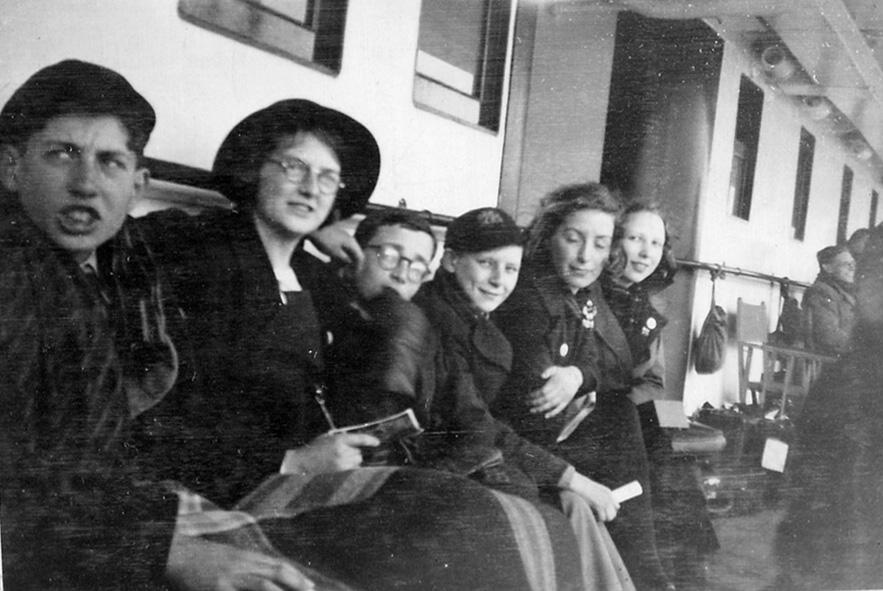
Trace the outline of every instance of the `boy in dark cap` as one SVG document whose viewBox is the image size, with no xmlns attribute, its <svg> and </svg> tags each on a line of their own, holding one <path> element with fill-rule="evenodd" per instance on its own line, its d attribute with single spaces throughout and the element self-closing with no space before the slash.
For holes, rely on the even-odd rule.
<svg viewBox="0 0 883 591">
<path fill-rule="evenodd" d="M 181 589 L 251 589 L 270 582 L 287 589 L 308 589 L 312 585 L 289 564 L 270 557 L 180 535 L 176 528 L 178 499 L 175 493 L 145 481 L 125 443 L 135 420 L 162 401 L 175 382 L 179 365 L 176 351 L 167 333 L 162 291 L 149 251 L 125 219 L 147 184 L 148 174 L 139 161 L 156 119 L 152 107 L 120 74 L 101 66 L 68 59 L 38 71 L 13 94 L 0 113 L 0 246 L 0 435 L 0 482 L 4 580 L 8 589 L 156 589 L 170 579 Z"/>
</svg>

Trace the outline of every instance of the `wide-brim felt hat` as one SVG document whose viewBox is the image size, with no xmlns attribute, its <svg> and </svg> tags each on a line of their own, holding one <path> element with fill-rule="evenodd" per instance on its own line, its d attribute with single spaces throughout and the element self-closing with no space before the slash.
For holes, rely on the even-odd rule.
<svg viewBox="0 0 883 591">
<path fill-rule="evenodd" d="M 273 149 L 271 144 L 295 129 L 326 131 L 340 139 L 340 144 L 334 147 L 341 165 L 341 179 L 344 185 L 338 192 L 335 205 L 341 219 L 361 211 L 371 197 L 378 179 L 380 168 L 380 151 L 373 134 L 362 124 L 346 114 L 305 99 L 287 99 L 272 104 L 246 117 L 233 128 L 222 143 L 216 155 L 212 169 L 214 187 L 235 203 L 242 203 L 243 179 L 253 177 L 267 153 Z"/>
</svg>

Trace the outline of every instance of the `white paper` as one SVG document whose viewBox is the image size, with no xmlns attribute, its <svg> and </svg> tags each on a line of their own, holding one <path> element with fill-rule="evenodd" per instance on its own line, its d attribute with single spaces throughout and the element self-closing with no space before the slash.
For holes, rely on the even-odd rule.
<svg viewBox="0 0 883 591">
<path fill-rule="evenodd" d="M 787 443 L 775 438 L 767 438 L 765 444 L 761 462 L 761 466 L 766 469 L 778 472 L 784 472 L 789 447 Z"/>
<path fill-rule="evenodd" d="M 683 402 L 676 400 L 654 400 L 654 405 L 661 428 L 674 428 L 685 429 L 689 428 L 689 422 L 684 411 Z"/>
<path fill-rule="evenodd" d="M 641 495 L 643 491 L 641 484 L 636 480 L 628 483 L 612 491 L 613 496 L 616 501 L 621 504 L 626 501 Z"/>
</svg>

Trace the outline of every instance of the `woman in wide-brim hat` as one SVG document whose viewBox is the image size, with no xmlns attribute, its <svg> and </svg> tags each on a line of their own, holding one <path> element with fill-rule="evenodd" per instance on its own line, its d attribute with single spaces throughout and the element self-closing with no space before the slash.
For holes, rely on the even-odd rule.
<svg viewBox="0 0 883 591">
<path fill-rule="evenodd" d="M 231 130 L 217 152 L 212 171 L 212 175 L 217 189 L 240 207 L 247 207 L 255 201 L 261 171 L 284 138 L 290 140 L 299 135 L 312 135 L 333 152 L 338 168 L 330 177 L 340 180 L 325 193 L 333 200 L 334 219 L 342 219 L 361 210 L 370 198 L 376 184 L 380 168 L 380 155 L 378 146 L 372 134 L 358 121 L 340 112 L 304 99 L 290 99 L 277 102 L 246 117 Z"/>
<path fill-rule="evenodd" d="M 231 130 L 217 152 L 212 172 L 213 184 L 235 205 L 232 211 L 209 211 L 193 218 L 161 211 L 141 222 L 183 309 L 197 376 L 184 413 L 190 430 L 201 431 L 210 445 L 187 446 L 204 458 L 199 461 L 181 461 L 172 475 L 196 487 L 212 500 L 229 506 L 281 467 L 284 458 L 292 469 L 325 470 L 357 467 L 361 460 L 360 446 L 373 444 L 373 438 L 346 436 L 318 438 L 329 427 L 312 396 L 322 379 L 322 352 L 328 338 L 322 327 L 345 298 L 328 266 L 304 250 L 304 238 L 330 219 L 348 216 L 364 207 L 374 189 L 380 169 L 379 146 L 363 124 L 342 113 L 305 99 L 281 100 L 246 117 Z"/>
</svg>

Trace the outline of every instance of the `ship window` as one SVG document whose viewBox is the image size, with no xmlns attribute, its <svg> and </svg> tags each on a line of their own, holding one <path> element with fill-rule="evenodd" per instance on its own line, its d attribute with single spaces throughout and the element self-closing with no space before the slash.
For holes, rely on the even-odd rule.
<svg viewBox="0 0 883 591">
<path fill-rule="evenodd" d="M 853 180 L 853 171 L 848 166 L 844 166 L 841 189 L 841 196 L 838 217 L 838 221 L 836 243 L 841 244 L 845 243 L 847 238 L 847 229 L 852 190 Z"/>
<path fill-rule="evenodd" d="M 509 39 L 511 0 L 433 0 L 422 2 L 414 84 L 414 101 L 419 106 L 471 124 L 495 131 L 499 131 L 507 50 Z"/>
<path fill-rule="evenodd" d="M 763 106 L 763 91 L 746 77 L 742 76 L 740 86 L 730 184 L 731 214 L 748 221 L 750 213 L 759 138 L 761 118 Z"/>
<path fill-rule="evenodd" d="M 340 71 L 347 0 L 179 0 L 179 12 L 184 19 L 260 48 L 333 73 Z"/>
<path fill-rule="evenodd" d="M 815 137 L 805 129 L 801 128 L 800 140 L 796 175 L 792 219 L 793 237 L 799 240 L 803 240 L 805 236 L 805 231 L 813 165 L 815 141 Z"/>
</svg>

